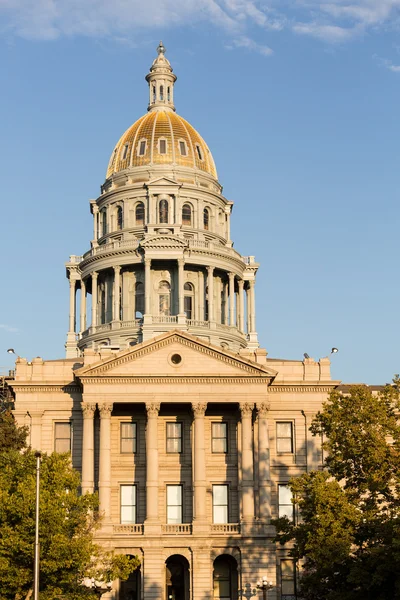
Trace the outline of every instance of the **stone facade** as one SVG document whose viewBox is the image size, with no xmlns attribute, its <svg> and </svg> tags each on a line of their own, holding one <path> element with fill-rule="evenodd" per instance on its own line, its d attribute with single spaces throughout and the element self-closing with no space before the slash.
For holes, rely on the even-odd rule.
<svg viewBox="0 0 400 600">
<path fill-rule="evenodd" d="M 337 382 L 331 380 L 329 359 L 296 361 L 272 359 L 259 346 L 256 330 L 255 281 L 258 265 L 253 257 L 244 257 L 234 250 L 230 235 L 231 202 L 224 198 L 210 151 L 201 136 L 174 111 L 173 90 L 176 79 L 161 43 L 147 79 L 150 91 L 149 112 L 126 131 L 114 149 L 100 197 L 90 203 L 94 219 L 94 233 L 90 250 L 83 256 L 71 256 L 66 266 L 70 285 L 70 316 L 65 359 L 51 361 L 18 359 L 12 386 L 16 397 L 15 414 L 19 423 L 29 425 L 31 445 L 46 452 L 71 451 L 73 466 L 82 473 L 82 492 L 98 491 L 103 519 L 99 541 L 117 552 L 140 555 L 142 568 L 125 583 L 115 582 L 108 597 L 117 600 L 200 600 L 249 598 L 256 594 L 254 582 L 266 575 L 275 585 L 268 595 L 271 600 L 295 598 L 295 570 L 284 549 L 275 546 L 271 519 L 283 513 L 295 518 L 287 487 L 288 478 L 322 466 L 321 443 L 308 432 L 310 421 Z M 77 295 L 81 309 L 77 323 Z"/>
</svg>

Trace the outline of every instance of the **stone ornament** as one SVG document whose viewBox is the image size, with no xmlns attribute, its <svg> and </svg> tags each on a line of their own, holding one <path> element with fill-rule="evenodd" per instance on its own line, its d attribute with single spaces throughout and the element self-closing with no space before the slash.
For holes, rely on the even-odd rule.
<svg viewBox="0 0 400 600">
<path fill-rule="evenodd" d="M 254 408 L 254 404 L 252 403 L 244 403 L 239 406 L 241 412 L 242 418 L 245 417 L 250 417 L 252 414 Z"/>
<path fill-rule="evenodd" d="M 99 404 L 99 410 L 101 418 L 110 418 L 113 407 L 113 403 L 101 403 L 103 404 Z"/>
<path fill-rule="evenodd" d="M 207 403 L 194 403 L 193 405 L 192 403 L 192 408 L 195 418 L 204 417 L 207 407 Z"/>
<path fill-rule="evenodd" d="M 82 403 L 81 406 L 82 411 L 84 419 L 85 418 L 93 418 L 95 410 L 96 410 L 96 403 Z"/>
<path fill-rule="evenodd" d="M 148 403 L 150 404 L 146 404 L 146 409 L 148 418 L 149 417 L 157 417 L 159 413 L 160 407 L 160 403 Z"/>
</svg>

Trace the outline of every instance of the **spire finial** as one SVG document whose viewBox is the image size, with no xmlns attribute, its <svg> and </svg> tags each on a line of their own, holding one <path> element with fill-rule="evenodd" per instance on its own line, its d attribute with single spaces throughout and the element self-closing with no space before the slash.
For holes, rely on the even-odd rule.
<svg viewBox="0 0 400 600">
<path fill-rule="evenodd" d="M 166 50 L 165 46 L 164 46 L 162 41 L 161 40 L 157 48 L 157 53 L 160 54 L 165 54 Z"/>
<path fill-rule="evenodd" d="M 165 56 L 166 48 L 161 40 L 156 50 L 158 54 L 153 62 L 149 72 L 145 78 L 149 84 L 149 101 L 148 110 L 175 110 L 173 99 L 173 89 L 176 77 L 168 60 Z"/>
</svg>

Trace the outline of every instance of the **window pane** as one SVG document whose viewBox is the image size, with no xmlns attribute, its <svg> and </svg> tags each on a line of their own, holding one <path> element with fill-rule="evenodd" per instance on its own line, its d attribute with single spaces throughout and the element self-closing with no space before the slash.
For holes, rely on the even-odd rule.
<svg viewBox="0 0 400 600">
<path fill-rule="evenodd" d="M 124 485 L 122 486 L 121 487 L 121 505 L 135 505 L 136 503 L 136 487 L 133 485 Z"/>
<path fill-rule="evenodd" d="M 59 453 L 63 453 L 70 452 L 70 440 L 68 439 L 56 439 L 55 447 L 55 451 Z"/>
<path fill-rule="evenodd" d="M 215 506 L 214 504 L 213 511 L 213 522 L 217 524 L 220 523 L 228 523 L 228 513 L 227 506 Z"/>
<path fill-rule="evenodd" d="M 187 152 L 186 151 L 186 146 L 185 142 L 181 141 L 179 143 L 180 152 L 182 156 L 186 156 Z"/>
<path fill-rule="evenodd" d="M 220 505 L 227 504 L 228 500 L 228 493 L 227 495 L 228 490 L 226 485 L 214 485 L 213 488 L 213 497 L 214 505 Z"/>
<path fill-rule="evenodd" d="M 277 442 L 277 450 L 278 452 L 287 453 L 292 453 L 293 449 L 292 448 L 292 440 L 290 439 L 284 439 L 286 438 L 280 439 L 278 437 Z"/>
<path fill-rule="evenodd" d="M 288 422 L 287 423 L 283 422 L 279 423 L 277 423 L 277 437 L 292 437 L 292 423 Z"/>
<path fill-rule="evenodd" d="M 167 423 L 167 437 L 170 438 L 180 438 L 181 436 L 182 424 L 180 423 Z"/>
<path fill-rule="evenodd" d="M 121 439 L 121 453 L 129 453 L 131 454 L 135 452 L 135 449 L 134 444 L 135 440 L 133 439 Z"/>
<path fill-rule="evenodd" d="M 182 523 L 182 507 L 178 506 L 169 506 L 167 510 L 167 522 L 170 524 L 178 524 Z"/>
<path fill-rule="evenodd" d="M 160 154 L 166 154 L 166 140 L 160 140 L 159 144 L 159 148 Z"/>
<path fill-rule="evenodd" d="M 135 506 L 121 506 L 121 523 L 135 523 L 136 521 L 136 510 Z"/>
<path fill-rule="evenodd" d="M 182 449 L 181 446 L 181 439 L 179 438 L 168 438 L 167 441 L 167 452 L 170 453 L 180 453 Z"/>
<path fill-rule="evenodd" d="M 226 439 L 213 439 L 212 442 L 212 452 L 215 453 L 226 453 L 227 451 L 227 443 Z"/>
<path fill-rule="evenodd" d="M 283 578 L 294 578 L 294 561 L 292 560 L 282 560 L 281 563 L 281 573 Z"/>
<path fill-rule="evenodd" d="M 213 423 L 212 426 L 212 433 L 213 437 L 217 437 L 221 438 L 222 437 L 226 437 L 226 433 L 227 429 L 226 423 Z"/>
<path fill-rule="evenodd" d="M 278 486 L 279 496 L 279 504 L 291 504 L 292 497 L 292 493 L 290 487 L 286 485 L 280 485 Z"/>
<path fill-rule="evenodd" d="M 279 508 L 279 517 L 287 517 L 289 521 L 293 521 L 294 515 L 294 506 L 292 505 L 280 505 Z"/>
<path fill-rule="evenodd" d="M 172 505 L 181 505 L 182 499 L 182 488 L 180 485 L 176 486 L 167 485 L 167 503 L 169 506 Z"/>
<path fill-rule="evenodd" d="M 70 436 L 70 424 L 68 423 L 56 423 L 55 427 L 56 433 L 56 437 L 59 438 L 69 438 Z"/>
</svg>

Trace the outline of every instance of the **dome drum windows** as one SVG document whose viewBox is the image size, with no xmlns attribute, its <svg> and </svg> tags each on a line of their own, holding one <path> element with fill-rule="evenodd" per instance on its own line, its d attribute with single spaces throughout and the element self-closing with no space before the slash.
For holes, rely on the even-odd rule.
<svg viewBox="0 0 400 600">
<path fill-rule="evenodd" d="M 191 205 L 187 203 L 183 205 L 182 210 L 182 225 L 191 227 L 192 225 L 192 209 Z"/>
<path fill-rule="evenodd" d="M 117 206 L 116 211 L 116 229 L 118 230 L 122 230 L 123 228 L 123 210 L 122 206 Z"/>
<path fill-rule="evenodd" d="M 210 212 L 208 208 L 204 208 L 203 213 L 203 226 L 205 230 L 209 230 L 210 220 Z"/>
<path fill-rule="evenodd" d="M 185 140 L 180 140 L 178 141 L 179 151 L 182 157 L 183 156 L 187 156 L 188 154 L 187 144 Z"/>
<path fill-rule="evenodd" d="M 139 202 L 136 204 L 135 211 L 135 222 L 136 226 L 140 226 L 145 224 L 145 206 L 143 202 Z"/>
<path fill-rule="evenodd" d="M 159 154 L 163 154 L 163 155 L 167 154 L 167 140 L 164 138 L 160 138 L 158 141 L 158 150 Z"/>
<path fill-rule="evenodd" d="M 204 160 L 204 158 L 201 146 L 198 144 L 196 144 L 195 149 L 196 147 L 196 152 L 199 160 L 202 161 Z"/>
<path fill-rule="evenodd" d="M 143 139 L 138 142 L 137 152 L 138 156 L 143 156 L 146 154 L 147 144 L 147 140 Z"/>
<path fill-rule="evenodd" d="M 164 198 L 159 201 L 158 212 L 159 220 L 159 224 L 168 224 L 169 222 L 169 205 L 168 200 Z"/>
<path fill-rule="evenodd" d="M 129 145 L 130 144 L 126 143 L 123 148 L 121 160 L 126 160 L 128 155 Z"/>
</svg>

